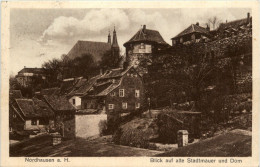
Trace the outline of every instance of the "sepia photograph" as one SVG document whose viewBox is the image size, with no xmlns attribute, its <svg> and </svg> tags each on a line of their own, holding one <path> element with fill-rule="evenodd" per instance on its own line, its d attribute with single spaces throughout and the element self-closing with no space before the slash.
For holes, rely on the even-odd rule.
<svg viewBox="0 0 260 167">
<path fill-rule="evenodd" d="M 149 157 L 149 163 L 160 163 L 162 157 L 172 157 L 173 162 L 178 157 L 186 157 L 186 163 L 216 163 L 215 158 L 230 158 L 217 163 L 241 164 L 243 157 L 252 158 L 254 149 L 253 116 L 253 56 L 253 45 L 255 28 L 253 11 L 250 7 L 192 8 L 172 7 L 164 8 L 159 6 L 154 8 L 144 7 L 132 8 L 127 6 L 106 8 L 101 5 L 94 7 L 68 8 L 64 7 L 46 8 L 10 8 L 9 15 L 8 58 L 3 62 L 8 66 L 6 73 L 6 109 L 5 125 L 8 149 L 6 153 L 9 158 L 23 158 L 21 162 L 35 163 L 56 161 L 55 157 L 63 157 L 65 162 L 74 157 Z M 170 159 L 165 161 L 171 163 Z"/>
</svg>

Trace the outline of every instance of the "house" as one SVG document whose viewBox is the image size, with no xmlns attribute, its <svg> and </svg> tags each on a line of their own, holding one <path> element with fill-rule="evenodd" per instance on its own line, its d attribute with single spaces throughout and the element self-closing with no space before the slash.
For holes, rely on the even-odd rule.
<svg viewBox="0 0 260 167">
<path fill-rule="evenodd" d="M 113 35 L 113 40 L 111 45 L 111 36 L 109 32 L 108 38 L 108 42 L 87 41 L 83 41 L 81 40 L 77 41 L 77 42 L 68 53 L 67 56 L 71 59 L 75 59 L 76 57 L 80 57 L 84 55 L 92 55 L 93 60 L 97 62 L 101 60 L 105 53 L 110 52 L 115 56 L 117 56 L 119 59 L 119 48 L 117 40 L 116 30 L 114 28 Z"/>
<path fill-rule="evenodd" d="M 45 81 L 46 79 L 47 74 L 44 68 L 27 68 L 25 67 L 21 70 L 20 70 L 16 76 L 16 78 L 18 82 L 21 86 L 27 87 L 33 84 L 35 84 L 40 83 Z"/>
<path fill-rule="evenodd" d="M 9 113 L 12 118 L 10 121 L 10 124 L 11 130 L 16 131 L 31 131 L 35 130 L 44 131 L 53 127 L 54 125 L 54 113 L 52 109 L 48 106 L 48 104 L 41 100 L 36 98 L 28 99 L 22 98 L 18 98 L 14 100 L 16 101 L 14 102 L 9 104 L 9 109 L 10 113 Z"/>
<path fill-rule="evenodd" d="M 10 90 L 9 95 L 9 130 L 10 132 L 19 130 L 20 131 L 24 129 L 24 124 L 25 120 L 24 119 L 13 106 L 16 102 L 15 99 L 18 99 L 23 98 L 23 97 L 20 90 Z"/>
<path fill-rule="evenodd" d="M 73 86 L 72 90 L 69 91 L 66 95 L 66 96 L 69 100 L 70 103 L 78 110 L 82 109 L 81 108 L 81 96 L 85 95 L 91 88 L 96 81 L 101 75 L 96 75 L 98 76 L 93 77 L 88 80 L 84 78 L 79 79 Z"/>
<path fill-rule="evenodd" d="M 106 71 L 96 82 L 88 92 L 86 95 L 82 96 L 82 109 L 95 111 L 104 112 L 108 115 L 108 124 L 113 118 L 122 116 L 125 113 L 130 113 L 136 110 L 138 110 L 144 107 L 144 89 L 142 77 L 139 75 L 133 66 L 124 69 L 122 68 L 114 69 Z"/>
<path fill-rule="evenodd" d="M 188 44 L 198 42 L 202 40 L 206 41 L 209 40 L 210 36 L 210 28 L 208 26 L 205 28 L 200 26 L 198 21 L 196 24 L 192 24 L 184 30 L 177 35 L 175 37 L 171 38 L 172 42 L 172 46 L 174 46 L 180 44 Z"/>
<path fill-rule="evenodd" d="M 218 29 L 217 30 L 217 34 L 216 32 L 215 38 L 221 38 L 228 37 L 245 33 L 252 33 L 252 16 L 251 18 L 250 13 L 247 13 L 247 17 L 242 19 L 232 21 L 228 22 L 226 20 L 226 23 L 221 23 Z"/>
<path fill-rule="evenodd" d="M 134 65 L 134 67 L 137 67 L 141 62 L 145 62 L 145 64 L 147 64 L 151 63 L 151 60 L 152 54 L 156 53 L 157 51 L 168 47 L 170 45 L 165 42 L 160 33 L 156 30 L 147 29 L 145 24 L 143 28 L 138 31 L 130 40 L 123 44 L 126 49 L 126 60 L 130 65 Z M 142 75 L 142 72 L 139 74 Z"/>
<path fill-rule="evenodd" d="M 54 111 L 55 117 L 55 125 L 56 129 L 58 129 L 62 136 L 66 138 L 74 138 L 75 136 L 75 112 L 76 110 L 74 106 L 69 103 L 68 99 L 63 95 L 59 95 L 53 94 L 51 95 L 43 95 L 43 98 L 46 102 L 52 109 Z"/>
</svg>

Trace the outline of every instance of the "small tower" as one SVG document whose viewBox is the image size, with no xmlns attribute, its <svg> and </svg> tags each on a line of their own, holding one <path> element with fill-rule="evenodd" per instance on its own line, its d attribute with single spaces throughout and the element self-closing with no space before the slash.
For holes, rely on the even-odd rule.
<svg viewBox="0 0 260 167">
<path fill-rule="evenodd" d="M 109 29 L 108 40 L 108 42 L 111 46 L 111 38 L 110 31 Z"/>
<path fill-rule="evenodd" d="M 113 39 L 111 49 L 113 59 L 115 60 L 115 64 L 116 64 L 118 65 L 120 57 L 120 51 L 117 39 L 117 36 L 116 31 L 114 26 L 113 37 Z"/>
<path fill-rule="evenodd" d="M 115 29 L 115 28 L 114 26 L 113 37 L 112 48 L 118 48 L 119 50 L 119 46 L 117 41 L 117 37 Z"/>
</svg>

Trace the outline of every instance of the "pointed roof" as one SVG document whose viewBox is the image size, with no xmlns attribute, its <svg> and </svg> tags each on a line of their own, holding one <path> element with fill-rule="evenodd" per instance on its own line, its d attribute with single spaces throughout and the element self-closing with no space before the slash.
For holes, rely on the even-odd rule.
<svg viewBox="0 0 260 167">
<path fill-rule="evenodd" d="M 154 30 L 143 28 L 139 30 L 128 42 L 124 43 L 125 48 L 128 44 L 138 42 L 151 42 L 163 45 L 170 45 L 166 43 L 159 32 L 155 30 Z"/>
<path fill-rule="evenodd" d="M 108 44 L 112 45 L 111 44 L 111 38 L 110 31 L 109 29 L 108 40 Z"/>
<path fill-rule="evenodd" d="M 117 40 L 117 37 L 115 28 L 114 26 L 113 37 L 112 47 L 119 47 Z"/>
<path fill-rule="evenodd" d="M 208 35 L 209 31 L 207 29 L 195 24 L 191 24 L 190 26 L 176 36 L 170 39 L 174 39 L 180 37 L 181 37 L 188 34 L 195 33 L 195 32 L 203 34 Z"/>
</svg>

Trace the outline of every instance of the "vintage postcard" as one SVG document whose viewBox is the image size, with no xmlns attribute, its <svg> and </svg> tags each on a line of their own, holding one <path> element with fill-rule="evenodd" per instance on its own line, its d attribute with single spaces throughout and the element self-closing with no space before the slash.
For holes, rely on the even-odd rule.
<svg viewBox="0 0 260 167">
<path fill-rule="evenodd" d="M 149 2 L 145 1 L 125 2 L 114 1 L 78 2 L 43 2 L 1 2 L 1 146 L 1 167 L 40 166 L 62 166 L 85 167 L 92 166 L 211 166 L 240 166 L 255 167 L 259 166 L 259 73 L 259 1 L 222 1 L 218 2 L 200 1 L 175 1 Z"/>
</svg>

